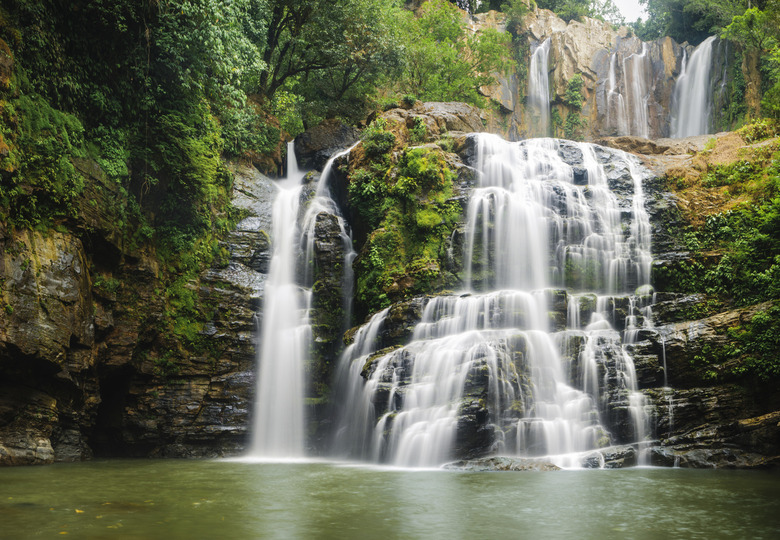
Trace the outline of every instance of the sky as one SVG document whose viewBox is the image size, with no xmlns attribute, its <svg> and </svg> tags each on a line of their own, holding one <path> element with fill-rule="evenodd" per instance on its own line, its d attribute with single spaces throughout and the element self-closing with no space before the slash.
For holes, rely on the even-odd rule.
<svg viewBox="0 0 780 540">
<path fill-rule="evenodd" d="M 627 22 L 634 22 L 640 15 L 643 19 L 646 17 L 644 13 L 644 8 L 640 6 L 638 0 L 613 0 L 615 5 L 618 7 Z"/>
</svg>

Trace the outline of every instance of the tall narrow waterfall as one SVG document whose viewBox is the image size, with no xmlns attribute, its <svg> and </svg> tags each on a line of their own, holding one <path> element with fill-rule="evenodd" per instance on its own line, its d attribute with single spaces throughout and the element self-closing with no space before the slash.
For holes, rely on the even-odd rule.
<svg viewBox="0 0 780 540">
<path fill-rule="evenodd" d="M 699 45 L 688 59 L 684 57 L 681 73 L 674 87 L 671 135 L 677 138 L 705 134 L 709 133 L 712 99 L 711 90 L 712 82 L 710 77 L 712 62 L 713 44 L 716 38 L 712 35 Z"/>
<path fill-rule="evenodd" d="M 652 69 L 648 52 L 649 48 L 648 44 L 643 42 L 641 52 L 633 54 L 623 60 L 623 66 L 624 75 L 626 82 L 626 94 L 627 108 L 630 114 L 629 120 L 630 130 L 628 134 L 648 138 L 649 132 L 648 104 Z"/>
<path fill-rule="evenodd" d="M 528 104 L 533 120 L 528 123 L 533 133 L 538 136 L 550 136 L 550 99 L 549 76 L 549 53 L 551 40 L 548 38 L 536 48 L 531 58 L 528 79 Z"/>
<path fill-rule="evenodd" d="M 630 132 L 630 127 L 627 109 L 625 100 L 619 88 L 617 74 L 618 55 L 615 51 L 610 58 L 610 65 L 606 85 L 606 126 L 618 135 L 628 135 Z"/>
<path fill-rule="evenodd" d="M 265 286 L 262 325 L 258 350 L 258 370 L 254 416 L 253 440 L 250 453 L 254 456 L 276 458 L 302 457 L 304 449 L 304 367 L 308 353 L 311 334 L 308 318 L 311 305 L 311 294 L 299 286 L 296 279 L 296 261 L 299 250 L 299 238 L 298 218 L 303 176 L 298 168 L 291 141 L 288 145 L 287 179 L 279 183 L 280 190 L 274 203 L 272 220 L 273 252 L 268 276 Z"/>
<path fill-rule="evenodd" d="M 582 454 L 614 443 L 641 443 L 647 434 L 648 420 L 633 361 L 624 344 L 642 317 L 632 293 L 648 282 L 651 261 L 649 219 L 645 210 L 641 178 L 628 155 L 592 145 L 543 138 L 511 144 L 493 135 L 476 135 L 478 183 L 470 195 L 463 252 L 463 292 L 425 299 L 421 318 L 408 344 L 388 350 L 378 337 L 392 310 L 380 312 L 359 330 L 340 362 L 345 408 L 338 425 L 337 451 L 351 456 L 405 466 L 436 466 L 456 456 L 495 454 L 547 457 L 564 466 L 579 466 Z"/>
<path fill-rule="evenodd" d="M 334 155 L 327 164 L 310 197 L 305 194 L 304 175 L 298 168 L 291 141 L 288 145 L 287 178 L 279 184 L 280 190 L 273 206 L 273 253 L 269 273 L 265 286 L 261 328 L 259 333 L 257 390 L 255 404 L 253 438 L 250 453 L 253 457 L 282 458 L 302 457 L 304 453 L 304 423 L 305 370 L 312 344 L 312 330 L 310 322 L 313 295 L 312 288 L 314 278 L 313 255 L 318 219 L 323 213 L 336 216 L 345 253 L 343 284 L 345 314 L 349 317 L 351 286 L 351 264 L 354 254 L 350 236 L 328 189 L 328 181 L 333 162 L 350 150 Z"/>
</svg>

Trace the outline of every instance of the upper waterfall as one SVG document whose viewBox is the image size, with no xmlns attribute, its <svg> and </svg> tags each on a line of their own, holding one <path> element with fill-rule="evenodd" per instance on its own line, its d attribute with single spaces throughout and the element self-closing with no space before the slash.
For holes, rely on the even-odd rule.
<svg viewBox="0 0 780 540">
<path fill-rule="evenodd" d="M 684 57 L 680 75 L 675 85 L 672 109 L 671 136 L 678 138 L 705 134 L 710 132 L 710 121 L 712 106 L 712 83 L 710 75 L 712 66 L 713 47 L 716 37 L 712 35 L 699 45 L 691 55 L 689 59 Z"/>
<path fill-rule="evenodd" d="M 538 45 L 531 57 L 528 78 L 528 104 L 533 117 L 530 123 L 532 128 L 531 130 L 539 136 L 548 136 L 550 132 L 550 97 L 549 74 L 549 56 L 551 40 L 548 38 Z"/>
</svg>

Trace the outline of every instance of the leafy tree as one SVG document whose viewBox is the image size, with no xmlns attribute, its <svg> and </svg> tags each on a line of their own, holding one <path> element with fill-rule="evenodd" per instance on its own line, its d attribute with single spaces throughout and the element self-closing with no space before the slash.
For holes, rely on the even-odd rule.
<svg viewBox="0 0 780 540">
<path fill-rule="evenodd" d="M 398 65 L 400 55 L 392 19 L 397 9 L 394 0 L 344 0 L 337 2 L 325 0 L 249 0 L 251 17 L 246 24 L 246 32 L 258 48 L 262 58 L 268 69 L 260 74 L 252 91 L 264 101 L 271 101 L 278 90 L 284 90 L 305 97 L 307 104 L 322 116 L 346 112 L 356 116 L 364 111 L 360 106 L 376 86 L 381 76 Z M 357 105 L 357 110 L 349 110 Z"/>
<path fill-rule="evenodd" d="M 620 25 L 625 24 L 625 20 L 619 9 L 612 0 L 592 0 L 589 7 L 589 16 L 601 19 L 613 25 Z"/>
<path fill-rule="evenodd" d="M 669 36 L 681 43 L 686 41 L 694 44 L 698 44 L 710 35 L 717 33 L 730 22 L 733 17 L 742 13 L 747 8 L 747 2 L 743 0 L 640 0 L 648 14 L 647 23 L 637 22 L 634 26 L 638 36 L 643 39 L 654 39 L 664 36 Z"/>
<path fill-rule="evenodd" d="M 562 19 L 566 21 L 576 20 L 591 14 L 590 7 L 590 0 L 538 0 L 536 3 L 539 8 L 551 10 Z"/>
<path fill-rule="evenodd" d="M 484 100 L 479 93 L 479 88 L 494 82 L 493 73 L 504 69 L 508 66 L 509 36 L 490 29 L 471 36 L 466 35 L 466 22 L 461 13 L 451 4 L 443 0 L 431 0 L 422 5 L 416 18 L 411 12 L 404 12 L 400 19 L 400 28 L 405 51 L 403 75 L 399 82 L 399 89 L 402 93 L 411 94 L 421 99 L 434 100 L 459 100 L 474 104 L 483 104 Z"/>
<path fill-rule="evenodd" d="M 766 3 L 769 9 L 763 11 L 755 7 L 748 9 L 741 15 L 734 16 L 731 22 L 722 32 L 722 37 L 730 40 L 740 45 L 746 53 L 746 61 L 752 73 L 765 79 L 766 89 L 762 103 L 764 113 L 776 118 L 780 117 L 780 26 L 780 12 L 778 8 L 780 3 L 775 0 Z M 757 88 L 751 88 L 752 92 L 757 92 L 762 85 L 759 78 Z M 759 64 L 762 56 L 766 59 L 763 66 Z"/>
</svg>

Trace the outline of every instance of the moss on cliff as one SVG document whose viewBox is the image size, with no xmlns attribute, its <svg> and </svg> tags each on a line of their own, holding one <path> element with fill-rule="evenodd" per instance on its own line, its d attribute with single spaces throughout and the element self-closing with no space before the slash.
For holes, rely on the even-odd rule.
<svg viewBox="0 0 780 540">
<path fill-rule="evenodd" d="M 415 295 L 436 291 L 454 285 L 456 277 L 446 270 L 448 243 L 462 214 L 462 207 L 453 197 L 455 175 L 447 164 L 445 153 L 439 146 L 431 145 L 401 148 L 391 155 L 397 138 L 382 121 L 373 123 L 364 138 L 363 154 L 352 168 L 349 178 L 349 202 L 366 233 L 359 255 L 355 262 L 356 278 L 356 310 L 359 317 L 386 307 L 392 302 Z"/>
<path fill-rule="evenodd" d="M 666 183 L 685 203 L 683 215 L 689 224 L 675 233 L 689 254 L 684 260 L 657 267 L 653 277 L 657 290 L 690 293 L 706 293 L 705 300 L 689 315 L 702 317 L 733 306 L 749 306 L 780 298 L 780 141 L 775 139 L 746 147 L 743 138 L 753 142 L 775 133 L 762 124 L 745 127 L 740 133 L 712 141 L 694 160 L 695 170 L 689 170 L 686 177 L 669 178 Z M 692 362 L 705 379 L 718 380 L 740 378 L 768 380 L 780 377 L 776 357 L 775 336 L 780 335 L 780 320 L 777 306 L 773 306 L 728 331 L 728 344 L 724 347 L 706 347 Z"/>
</svg>

